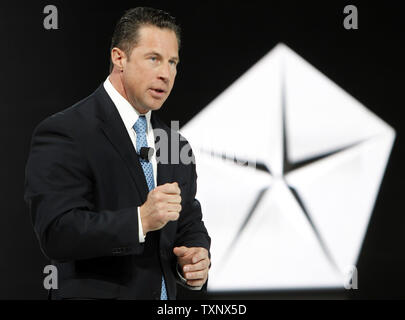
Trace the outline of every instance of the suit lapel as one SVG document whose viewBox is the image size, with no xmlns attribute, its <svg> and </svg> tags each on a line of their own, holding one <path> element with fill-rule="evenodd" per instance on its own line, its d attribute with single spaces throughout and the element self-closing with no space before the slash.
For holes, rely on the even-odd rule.
<svg viewBox="0 0 405 320">
<path fill-rule="evenodd" d="M 162 163 L 162 161 L 158 161 L 157 165 L 157 185 L 162 185 L 162 184 L 174 182 L 173 179 L 173 167 L 170 163 L 170 156 L 171 156 L 170 152 L 171 140 L 170 129 L 160 121 L 153 111 L 151 117 L 151 124 L 154 129 L 159 129 L 160 132 L 164 131 L 168 138 L 168 145 L 167 149 L 165 148 L 168 152 L 168 163 Z M 161 150 L 157 150 L 155 148 L 157 159 L 158 160 L 160 155 Z M 155 135 L 155 146 L 157 140 L 156 133 Z"/>
<path fill-rule="evenodd" d="M 99 101 L 102 112 L 101 112 L 99 117 L 102 121 L 101 128 L 108 139 L 120 155 L 128 169 L 139 193 L 142 202 L 146 201 L 148 190 L 147 183 L 138 156 L 118 111 L 102 85 L 97 90 L 95 94 Z"/>
<path fill-rule="evenodd" d="M 100 112 L 98 117 L 101 121 L 101 129 L 114 147 L 121 156 L 128 169 L 140 195 L 142 202 L 146 201 L 147 195 L 149 190 L 147 184 L 138 156 L 130 138 L 127 132 L 124 124 L 113 102 L 105 90 L 102 83 L 95 92 L 95 96 L 99 102 Z M 154 112 L 152 112 L 151 119 L 152 128 L 165 131 L 168 138 L 168 163 L 157 162 L 157 185 L 173 182 L 173 166 L 170 165 L 171 157 L 170 151 L 171 139 L 170 129 L 158 119 Z M 160 149 L 155 151 L 159 153 Z"/>
</svg>

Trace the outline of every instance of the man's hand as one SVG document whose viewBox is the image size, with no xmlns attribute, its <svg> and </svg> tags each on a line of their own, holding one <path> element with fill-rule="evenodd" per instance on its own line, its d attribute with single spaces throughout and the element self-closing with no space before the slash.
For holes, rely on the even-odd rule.
<svg viewBox="0 0 405 320">
<path fill-rule="evenodd" d="M 181 209 L 181 197 L 180 195 L 181 191 L 176 181 L 173 183 L 167 183 L 157 187 L 148 193 L 147 200 L 140 208 L 140 213 L 144 236 L 148 232 L 158 230 L 162 228 L 170 221 L 178 220 Z"/>
<path fill-rule="evenodd" d="M 184 277 L 187 281 L 187 284 L 191 286 L 200 286 L 204 285 L 207 280 L 208 276 L 208 272 L 210 264 L 210 260 L 208 256 L 208 250 L 204 248 L 200 247 L 188 247 L 183 246 L 179 247 L 176 247 L 172 250 L 177 257 L 177 260 L 183 272 Z"/>
</svg>

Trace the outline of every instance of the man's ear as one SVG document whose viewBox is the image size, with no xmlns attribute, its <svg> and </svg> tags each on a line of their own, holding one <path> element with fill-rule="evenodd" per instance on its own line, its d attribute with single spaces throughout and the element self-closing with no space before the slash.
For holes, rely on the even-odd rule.
<svg viewBox="0 0 405 320">
<path fill-rule="evenodd" d="M 124 68 L 126 63 L 127 58 L 125 52 L 119 48 L 118 47 L 114 47 L 111 51 L 111 60 L 116 69 L 120 70 L 121 72 Z"/>
</svg>

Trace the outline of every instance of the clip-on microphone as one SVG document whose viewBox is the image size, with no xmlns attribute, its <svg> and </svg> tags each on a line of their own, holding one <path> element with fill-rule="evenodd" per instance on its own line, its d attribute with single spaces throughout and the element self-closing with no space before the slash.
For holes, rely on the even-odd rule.
<svg viewBox="0 0 405 320">
<path fill-rule="evenodd" d="M 150 147 L 141 147 L 140 151 L 138 155 L 143 159 L 149 161 L 150 161 L 154 153 L 154 149 Z"/>
</svg>

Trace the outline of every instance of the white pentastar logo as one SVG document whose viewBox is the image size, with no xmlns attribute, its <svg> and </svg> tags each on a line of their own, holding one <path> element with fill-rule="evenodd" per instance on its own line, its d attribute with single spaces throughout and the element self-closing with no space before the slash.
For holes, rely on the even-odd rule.
<svg viewBox="0 0 405 320">
<path fill-rule="evenodd" d="M 198 179 L 198 198 L 202 205 L 204 219 L 212 239 L 212 267 L 210 271 L 209 291 L 223 290 L 343 287 L 348 279 L 345 275 L 356 263 L 395 136 L 393 129 L 286 46 L 279 44 L 182 128 L 181 132 L 190 142 L 196 155 Z M 257 165 L 241 165 L 241 159 Z"/>
</svg>

